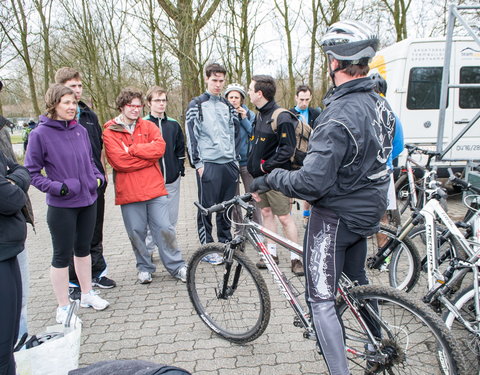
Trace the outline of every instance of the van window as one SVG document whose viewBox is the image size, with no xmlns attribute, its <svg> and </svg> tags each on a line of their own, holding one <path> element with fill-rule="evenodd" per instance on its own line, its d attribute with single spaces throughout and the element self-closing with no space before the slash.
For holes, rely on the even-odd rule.
<svg viewBox="0 0 480 375">
<path fill-rule="evenodd" d="M 464 88 L 459 90 L 460 91 L 459 98 L 459 108 L 480 108 L 480 88 Z M 460 70 L 460 83 L 480 83 L 480 66 L 474 66 L 472 67 L 462 67 Z"/>
<path fill-rule="evenodd" d="M 410 70 L 407 98 L 407 108 L 411 110 L 430 109 L 439 109 L 441 88 L 442 75 L 443 67 L 417 67 Z M 448 97 L 447 99 L 447 107 L 448 105 Z"/>
</svg>

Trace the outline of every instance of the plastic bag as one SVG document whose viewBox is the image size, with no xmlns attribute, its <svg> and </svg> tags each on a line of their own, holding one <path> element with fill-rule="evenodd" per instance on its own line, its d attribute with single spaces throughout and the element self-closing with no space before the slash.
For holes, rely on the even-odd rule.
<svg viewBox="0 0 480 375">
<path fill-rule="evenodd" d="M 81 333 L 81 324 L 79 321 L 75 322 L 71 321 L 70 328 L 62 325 L 48 326 L 45 333 L 37 335 L 42 343 L 36 346 L 23 350 L 14 353 L 17 370 L 17 375 L 67 375 L 70 370 L 77 369 L 80 349 Z M 76 307 L 72 304 L 70 308 L 72 311 Z"/>
</svg>

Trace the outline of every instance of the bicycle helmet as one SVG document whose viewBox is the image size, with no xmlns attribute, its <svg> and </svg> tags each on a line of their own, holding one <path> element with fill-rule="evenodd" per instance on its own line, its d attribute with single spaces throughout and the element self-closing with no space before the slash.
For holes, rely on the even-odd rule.
<svg viewBox="0 0 480 375">
<path fill-rule="evenodd" d="M 240 93 L 244 100 L 246 97 L 246 93 L 244 87 L 238 83 L 231 83 L 233 84 L 229 84 L 226 89 L 224 95 L 226 99 L 228 95 L 231 91 L 236 91 Z"/>
<path fill-rule="evenodd" d="M 370 26 L 360 21 L 348 21 L 343 21 L 337 22 L 328 27 L 325 34 L 322 38 L 320 43 L 323 50 L 326 54 L 340 61 L 348 61 L 350 64 L 367 65 L 371 58 L 373 58 L 377 50 L 379 41 L 377 36 Z"/>
<path fill-rule="evenodd" d="M 385 79 L 378 73 L 373 73 L 370 77 L 375 84 L 374 90 L 383 96 L 385 96 L 387 91 L 387 83 Z"/>
</svg>

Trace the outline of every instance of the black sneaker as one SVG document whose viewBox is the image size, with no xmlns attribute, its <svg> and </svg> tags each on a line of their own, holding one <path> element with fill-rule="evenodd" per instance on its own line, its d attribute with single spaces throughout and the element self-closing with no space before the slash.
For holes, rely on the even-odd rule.
<svg viewBox="0 0 480 375">
<path fill-rule="evenodd" d="M 108 289 L 113 288 L 116 286 L 116 282 L 111 279 L 108 278 L 104 276 L 100 278 L 93 278 L 92 281 L 92 286 L 97 287 L 104 289 Z"/>
<path fill-rule="evenodd" d="M 81 298 L 81 292 L 80 287 L 69 287 L 69 298 L 72 303 L 75 300 L 80 300 Z"/>
</svg>

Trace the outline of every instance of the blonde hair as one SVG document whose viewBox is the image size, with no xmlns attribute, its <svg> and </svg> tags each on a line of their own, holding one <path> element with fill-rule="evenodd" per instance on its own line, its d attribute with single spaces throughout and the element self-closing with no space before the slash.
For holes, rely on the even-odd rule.
<svg viewBox="0 0 480 375">
<path fill-rule="evenodd" d="M 62 84 L 57 83 L 50 86 L 45 95 L 45 105 L 46 111 L 45 115 L 52 119 L 56 119 L 56 106 L 61 102 L 61 98 L 66 95 L 72 95 L 75 97 L 73 90 L 67 87 Z"/>
<path fill-rule="evenodd" d="M 146 99 L 149 104 L 155 94 L 160 95 L 165 94 L 167 98 L 167 91 L 161 87 L 159 86 L 154 86 L 150 88 L 149 89 L 146 94 Z"/>
</svg>

